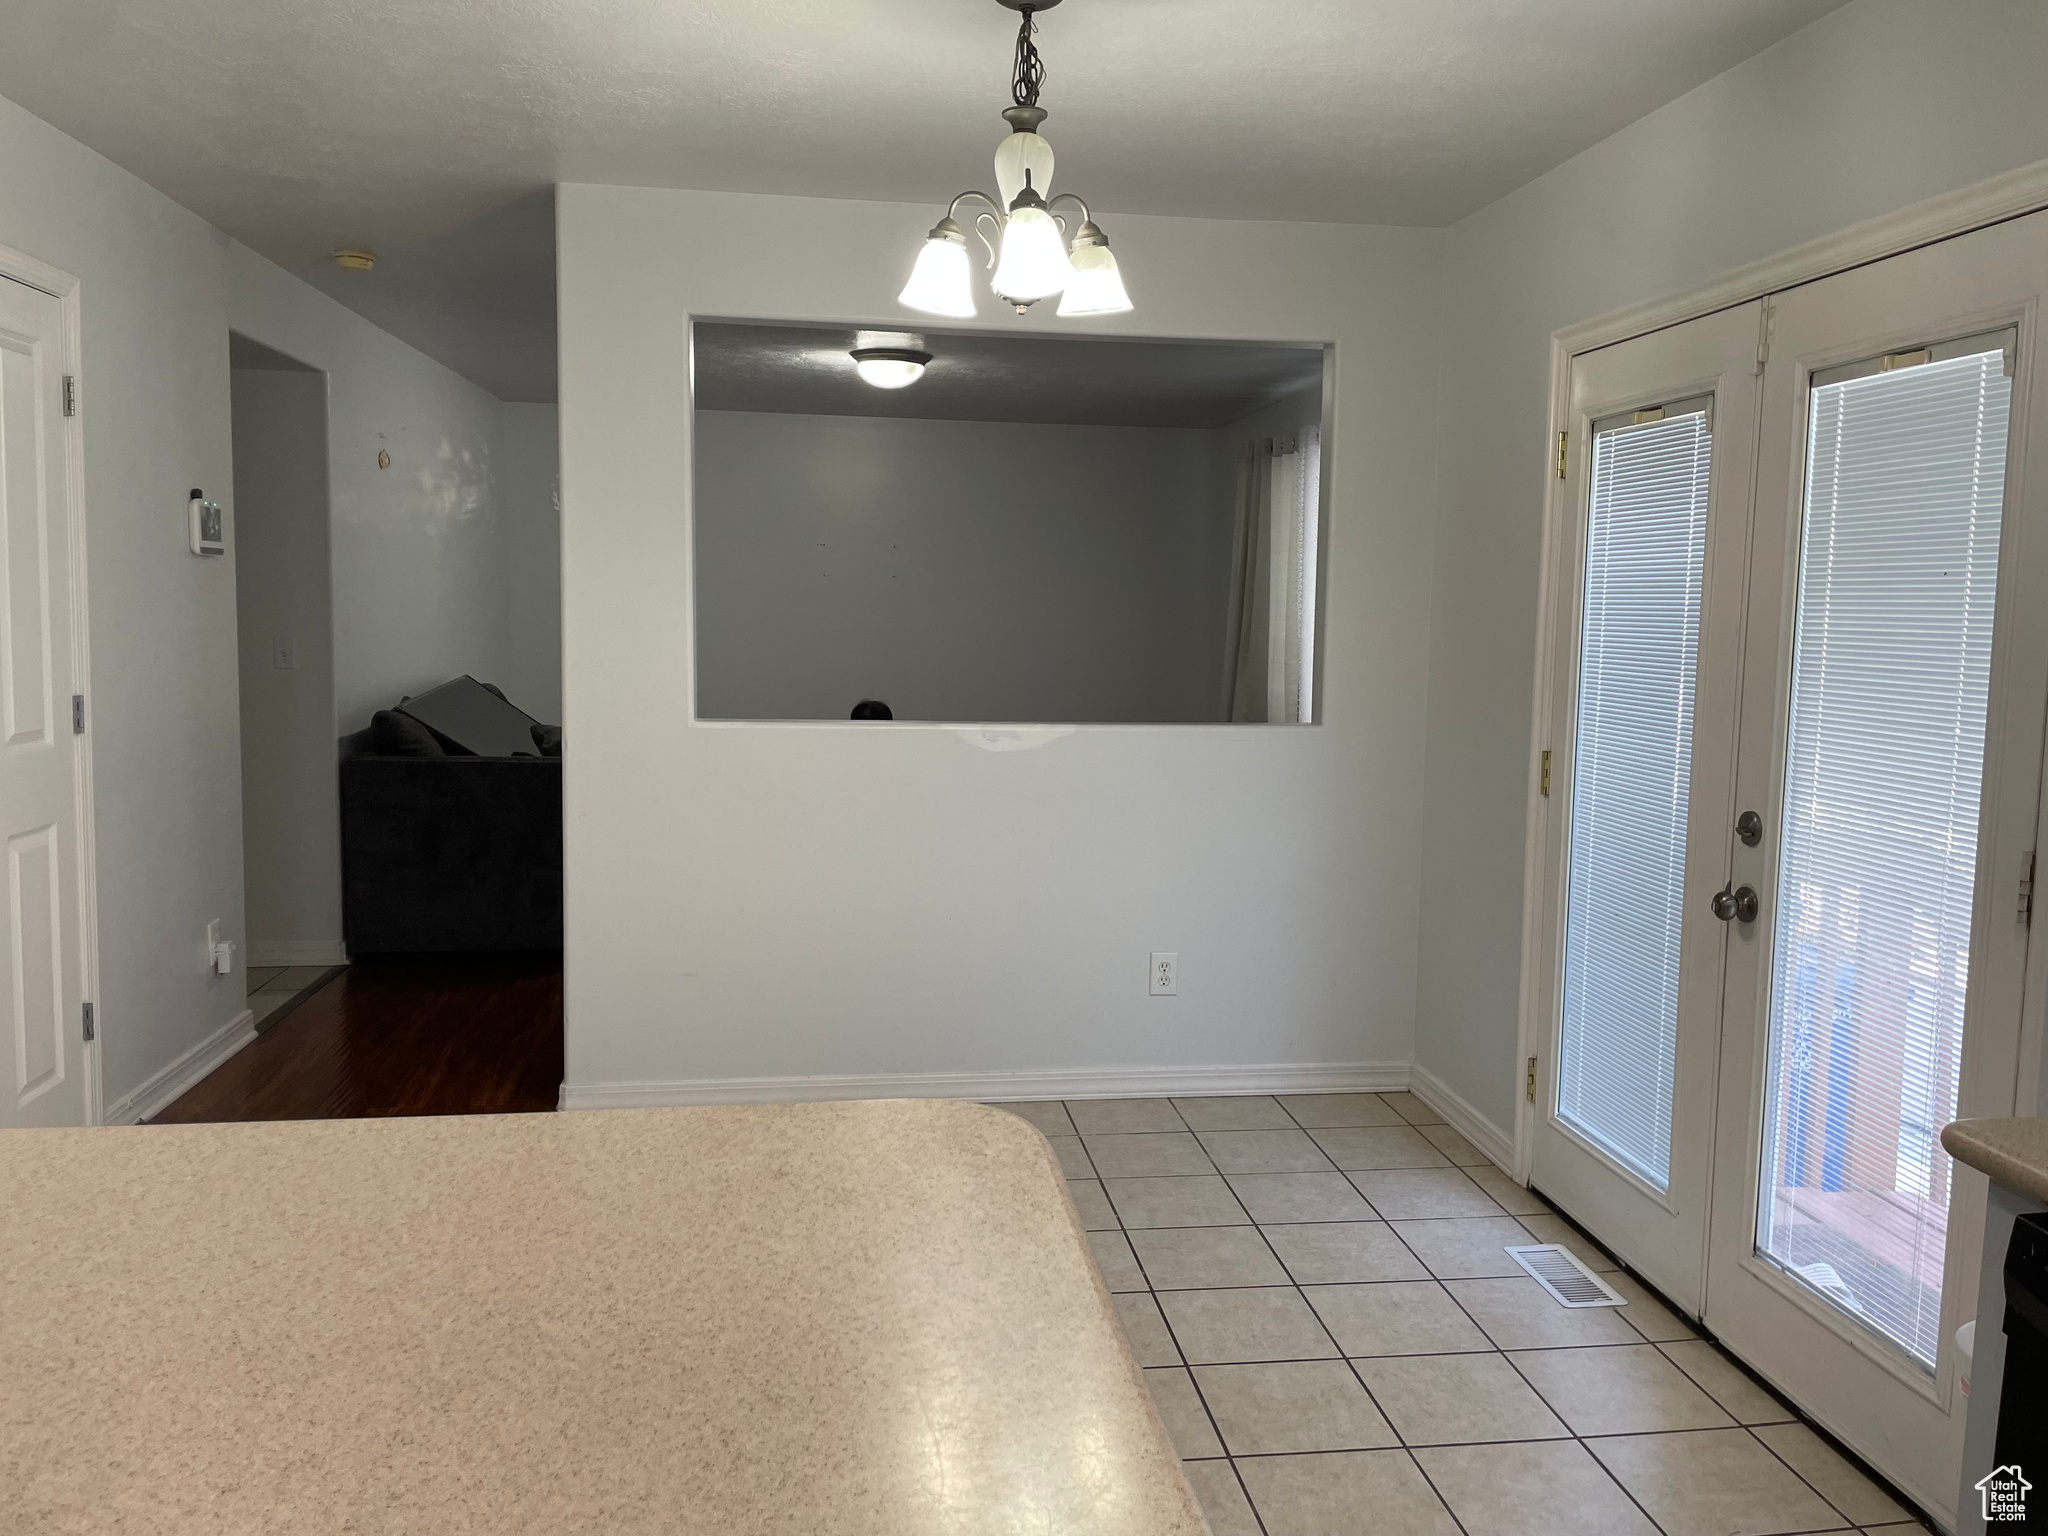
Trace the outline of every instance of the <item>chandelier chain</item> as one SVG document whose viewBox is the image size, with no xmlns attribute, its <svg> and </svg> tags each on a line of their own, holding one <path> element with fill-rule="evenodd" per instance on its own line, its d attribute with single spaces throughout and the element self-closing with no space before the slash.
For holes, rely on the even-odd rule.
<svg viewBox="0 0 2048 1536">
<path fill-rule="evenodd" d="M 1036 107 L 1045 76 L 1044 66 L 1032 39 L 1036 29 L 1033 5 L 1020 6 L 1022 18 L 1017 41 L 1012 87 L 1014 105 Z"/>
</svg>

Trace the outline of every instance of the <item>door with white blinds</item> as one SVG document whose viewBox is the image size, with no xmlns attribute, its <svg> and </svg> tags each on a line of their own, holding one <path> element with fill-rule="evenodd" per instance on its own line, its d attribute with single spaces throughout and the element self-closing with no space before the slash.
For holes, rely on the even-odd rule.
<svg viewBox="0 0 2048 1536">
<path fill-rule="evenodd" d="M 1777 295 L 1763 393 L 1735 802 L 1757 834 L 1730 847 L 1728 887 L 1750 897 L 1730 923 L 1705 1320 L 1729 1347 L 1931 1510 L 1954 1510 L 1962 1410 L 1952 1336 L 1975 1309 L 1982 1188 L 1954 1178 L 1938 1132 L 1959 1115 L 2014 1114 L 2030 931 L 2018 895 L 2035 846 L 2048 675 L 2048 486 L 2022 476 L 2024 442 L 2048 448 L 2048 403 L 2028 395 L 2039 353 L 2034 314 L 2048 284 L 2048 217 L 2035 215 Z"/>
<path fill-rule="evenodd" d="M 1574 432 L 1563 447 L 1571 516 L 1559 564 L 1570 573 L 1556 634 L 1548 795 L 1562 813 L 1548 818 L 1552 948 L 1545 984 L 1555 1025 L 1553 1046 L 1530 1088 L 1541 1104 L 1531 1179 L 1680 1304 L 1697 1310 L 1702 1293 L 1725 927 L 1712 917 L 1703 872 L 1725 864 L 1757 385 L 1754 362 L 1762 306 L 1754 303 L 1573 360 Z"/>
</svg>

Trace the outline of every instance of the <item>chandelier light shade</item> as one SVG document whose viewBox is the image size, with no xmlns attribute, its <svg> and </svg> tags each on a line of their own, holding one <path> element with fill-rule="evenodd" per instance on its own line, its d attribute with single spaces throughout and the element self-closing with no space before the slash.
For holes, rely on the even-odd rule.
<svg viewBox="0 0 2048 1536">
<path fill-rule="evenodd" d="M 1043 206 L 1027 204 L 1021 193 L 1003 229 L 992 286 L 997 293 L 1019 304 L 1061 294 L 1074 274 L 1065 246 L 1061 229 Z"/>
<path fill-rule="evenodd" d="M 964 202 L 985 204 L 971 224 L 987 252 L 991 288 L 998 300 L 1022 314 L 1039 301 L 1061 295 L 1057 313 L 1063 318 L 1128 313 L 1133 307 L 1106 239 L 1081 198 L 1071 192 L 1049 193 L 1055 162 L 1051 145 L 1038 131 L 1048 114 L 1037 103 L 1045 72 L 1034 42 L 1035 14 L 1059 4 L 1061 0 L 997 0 L 1021 14 L 1012 81 L 1013 104 L 1001 113 L 1012 130 L 998 145 L 994 159 L 997 193 L 970 191 L 957 195 L 929 234 L 898 301 L 906 307 L 947 317 L 970 318 L 975 314 L 971 267 L 963 225 L 955 218 Z M 1068 245 L 1068 221 L 1057 209 L 1065 202 L 1078 208 L 1080 222 Z"/>
<path fill-rule="evenodd" d="M 975 314 L 970 260 L 962 230 L 950 217 L 930 234 L 919 254 L 908 282 L 899 296 L 899 302 L 910 308 L 947 317 L 970 318 Z"/>
<path fill-rule="evenodd" d="M 1124 313 L 1133 308 L 1125 290 L 1115 257 L 1097 228 L 1091 223 L 1084 223 L 1076 239 L 1071 262 L 1073 275 L 1064 290 L 1057 314 L 1062 317 Z"/>
</svg>

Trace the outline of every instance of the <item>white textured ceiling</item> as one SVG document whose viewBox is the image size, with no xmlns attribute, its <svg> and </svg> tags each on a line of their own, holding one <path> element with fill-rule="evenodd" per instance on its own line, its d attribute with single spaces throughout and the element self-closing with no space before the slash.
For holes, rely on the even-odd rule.
<svg viewBox="0 0 2048 1536">
<path fill-rule="evenodd" d="M 7 0 L 0 30 L 0 93 L 85 142 L 291 270 L 313 277 L 337 243 L 368 244 L 388 260 L 425 248 L 413 275 L 383 271 L 355 289 L 321 281 L 357 308 L 380 291 L 393 312 L 447 302 L 449 263 L 488 262 L 494 243 L 463 238 L 466 227 L 563 180 L 933 202 L 983 180 L 1002 123 L 1016 16 L 989 0 Z M 1049 138 L 1060 155 L 1058 182 L 1105 211 L 1432 225 L 1451 222 L 1835 7 L 1841 0 L 1067 0 L 1040 19 Z M 489 316 L 531 311 L 531 282 L 484 267 L 452 286 L 474 288 L 462 321 L 428 342 L 417 319 L 387 325 L 495 389 L 533 398 L 515 357 L 488 357 Z"/>
</svg>

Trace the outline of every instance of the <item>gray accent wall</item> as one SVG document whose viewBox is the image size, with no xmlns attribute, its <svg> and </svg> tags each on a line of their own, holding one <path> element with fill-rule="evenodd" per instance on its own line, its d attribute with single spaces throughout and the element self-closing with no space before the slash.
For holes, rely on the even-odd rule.
<svg viewBox="0 0 2048 1536">
<path fill-rule="evenodd" d="M 707 411 L 696 413 L 695 554 L 698 716 L 707 719 L 845 719 L 856 700 L 881 698 L 902 721 L 1158 722 L 1215 720 L 1232 508 L 1212 475 L 1207 432 L 1186 428 L 1110 427 Z"/>
</svg>

